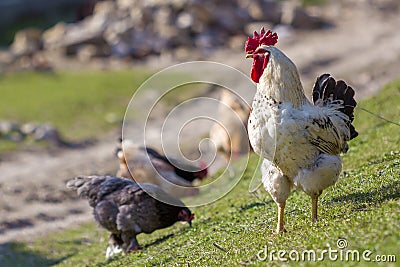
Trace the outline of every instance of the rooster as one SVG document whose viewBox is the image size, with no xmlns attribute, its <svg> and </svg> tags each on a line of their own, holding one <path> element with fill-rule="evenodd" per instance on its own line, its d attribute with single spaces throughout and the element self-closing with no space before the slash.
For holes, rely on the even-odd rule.
<svg viewBox="0 0 400 267">
<path fill-rule="evenodd" d="M 71 189 L 77 190 L 79 196 L 89 199 L 89 205 L 93 208 L 93 212 L 95 219 L 100 225 L 111 233 L 109 240 L 109 246 L 106 253 L 106 259 L 122 250 L 126 253 L 129 253 L 141 249 L 135 236 L 141 233 L 151 233 L 156 230 L 168 227 L 179 221 L 185 221 L 190 224 L 195 215 L 178 199 L 169 195 L 157 186 L 150 184 L 138 184 L 130 180 L 116 177 L 106 176 L 79 176 L 67 182 L 67 187 Z M 163 202 L 167 200 L 170 204 Z"/>
<path fill-rule="evenodd" d="M 286 232 L 284 225 L 284 208 L 292 187 L 302 190 L 312 198 L 312 220 L 317 221 L 318 198 L 324 189 L 335 184 L 342 169 L 342 162 L 339 154 L 347 152 L 348 148 L 347 142 L 358 135 L 352 124 L 356 102 L 354 98 L 354 90 L 343 81 L 336 81 L 328 74 L 324 74 L 317 78 L 312 93 L 313 104 L 306 98 L 296 66 L 284 53 L 274 46 L 277 42 L 278 36 L 270 31 L 266 31 L 262 28 L 260 33 L 254 32 L 253 38 L 249 37 L 245 45 L 246 58 L 253 58 L 251 73 L 251 78 L 257 85 L 257 91 L 254 98 L 248 124 L 249 139 L 255 153 L 264 158 L 261 167 L 263 185 L 278 205 L 278 217 L 277 232 Z"/>
<path fill-rule="evenodd" d="M 195 179 L 203 180 L 207 175 L 207 166 L 201 164 L 200 167 L 184 164 L 180 161 L 176 159 L 167 157 L 158 153 L 155 149 L 148 147 L 142 147 L 126 139 L 121 142 L 121 147 L 118 147 L 116 153 L 120 161 L 120 166 L 116 176 L 133 179 L 135 181 L 141 183 L 150 183 L 160 186 L 163 190 L 172 195 L 179 197 L 198 195 L 199 191 L 199 188 L 194 187 L 193 183 Z"/>
</svg>

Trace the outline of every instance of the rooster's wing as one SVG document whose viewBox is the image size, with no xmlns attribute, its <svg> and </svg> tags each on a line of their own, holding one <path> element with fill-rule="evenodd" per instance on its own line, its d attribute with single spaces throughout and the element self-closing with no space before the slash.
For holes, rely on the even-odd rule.
<svg viewBox="0 0 400 267">
<path fill-rule="evenodd" d="M 354 119 L 354 109 L 357 103 L 354 98 L 354 90 L 343 81 L 340 80 L 336 82 L 335 79 L 328 74 L 324 74 L 317 78 L 313 91 L 313 108 L 310 107 L 309 120 L 309 124 L 306 128 L 309 134 L 308 139 L 314 145 L 323 153 L 334 155 L 342 152 L 346 152 L 348 148 L 347 142 L 358 135 L 353 125 L 351 124 Z"/>
</svg>

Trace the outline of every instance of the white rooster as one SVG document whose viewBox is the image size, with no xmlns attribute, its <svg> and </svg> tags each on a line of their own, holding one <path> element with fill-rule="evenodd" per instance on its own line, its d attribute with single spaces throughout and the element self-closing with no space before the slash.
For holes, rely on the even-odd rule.
<svg viewBox="0 0 400 267">
<path fill-rule="evenodd" d="M 328 73 L 318 77 L 313 90 L 313 104 L 306 98 L 297 69 L 293 62 L 278 49 L 274 47 L 278 38 L 277 34 L 262 28 L 260 34 L 255 32 L 253 38 L 249 37 L 245 45 L 245 49 L 248 58 L 253 58 L 251 77 L 257 84 L 257 91 L 252 104 L 252 110 L 249 118 L 248 129 L 250 142 L 255 152 L 264 158 L 261 168 L 264 187 L 271 195 L 278 206 L 278 217 L 277 232 L 286 232 L 283 221 L 285 204 L 292 188 L 295 187 L 303 191 L 312 198 L 312 220 L 317 221 L 317 208 L 318 198 L 324 189 L 333 185 L 337 181 L 342 168 L 342 163 L 339 154 L 348 150 L 348 141 L 358 135 L 351 123 L 354 118 L 353 112 L 356 105 L 354 98 L 354 90 L 342 81 L 336 82 Z"/>
</svg>

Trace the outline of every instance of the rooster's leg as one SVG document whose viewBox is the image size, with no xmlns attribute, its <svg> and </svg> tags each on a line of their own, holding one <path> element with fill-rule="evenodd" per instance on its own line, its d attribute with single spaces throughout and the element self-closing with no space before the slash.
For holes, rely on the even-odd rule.
<svg viewBox="0 0 400 267">
<path fill-rule="evenodd" d="M 313 196 L 312 199 L 312 221 L 315 222 L 317 221 L 317 217 L 318 201 L 318 196 Z"/>
<path fill-rule="evenodd" d="M 278 205 L 278 220 L 277 229 L 277 233 L 282 233 L 286 232 L 286 229 L 284 227 L 284 215 L 285 203 L 287 202 L 282 202 L 284 203 L 277 203 Z"/>
</svg>

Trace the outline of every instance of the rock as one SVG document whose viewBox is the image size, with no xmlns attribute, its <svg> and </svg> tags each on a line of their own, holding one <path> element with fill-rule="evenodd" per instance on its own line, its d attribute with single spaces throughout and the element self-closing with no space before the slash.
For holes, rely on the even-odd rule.
<svg viewBox="0 0 400 267">
<path fill-rule="evenodd" d="M 315 29 L 320 28 L 326 24 L 324 20 L 317 16 L 310 15 L 306 10 L 297 3 L 288 1 L 284 3 L 282 9 L 283 13 L 282 14 L 281 23 L 292 26 L 293 28 L 306 29 Z"/>
<path fill-rule="evenodd" d="M 57 129 L 55 129 L 52 125 L 48 124 L 43 124 L 38 126 L 35 130 L 33 134 L 33 140 L 36 141 L 48 141 L 55 145 L 58 145 L 63 143 L 63 142 L 60 137 L 60 135 Z"/>
<path fill-rule="evenodd" d="M 65 141 L 62 137 L 57 129 L 50 124 L 41 124 L 33 122 L 26 123 L 20 126 L 16 123 L 11 122 L 7 121 L 0 121 L 0 138 L 5 140 L 9 140 L 15 142 L 21 142 L 25 140 L 30 141 L 36 142 L 43 141 L 49 142 L 52 146 L 58 147 L 71 148 L 81 148 L 81 147 L 93 144 L 93 140 L 85 140 L 81 142 L 77 143 Z"/>
<path fill-rule="evenodd" d="M 114 13 L 116 6 L 113 1 L 103 1 L 97 3 L 95 7 L 93 16 L 88 17 L 82 21 L 74 24 L 66 25 L 61 23 L 46 31 L 43 35 L 44 44 L 46 48 L 55 49 L 62 49 L 66 55 L 77 55 L 79 50 L 84 46 L 89 45 L 93 45 L 97 46 L 95 54 L 101 56 L 108 56 L 111 49 L 104 37 L 104 33 L 106 29 L 113 21 L 115 15 Z"/>
<path fill-rule="evenodd" d="M 116 4 L 118 9 L 122 10 L 126 10 L 130 9 L 130 7 L 134 6 L 139 1 L 133 0 L 116 0 Z"/>
<path fill-rule="evenodd" d="M 19 125 L 13 122 L 7 121 L 1 121 L 0 124 L 0 136 L 2 139 L 11 141 L 16 142 L 21 142 L 24 138 L 24 136 L 22 132 L 20 131 L 19 126 Z"/>
<path fill-rule="evenodd" d="M 156 40 L 156 39 L 153 33 L 150 32 L 145 30 L 138 30 L 140 31 L 135 31 L 132 36 L 132 39 L 130 43 L 131 47 L 131 56 L 135 57 L 136 58 L 142 58 L 153 53 L 153 39 L 155 44 Z"/>
<path fill-rule="evenodd" d="M 282 3 L 291 2 L 289 1 L 274 1 L 269 0 L 265 1 L 262 1 L 261 6 L 262 12 L 263 10 L 262 20 L 268 21 L 269 23 L 276 24 L 281 23 L 281 20 L 284 8 Z"/>
<path fill-rule="evenodd" d="M 107 26 L 107 27 L 104 33 L 104 37 L 106 41 L 110 44 L 114 44 L 115 43 L 122 38 L 125 38 L 122 36 L 126 36 L 129 38 L 134 30 L 135 24 L 134 20 L 130 18 L 125 18 L 125 19 L 117 21 Z"/>
<path fill-rule="evenodd" d="M 84 62 L 88 62 L 89 61 L 97 55 L 99 54 L 99 50 L 97 46 L 92 44 L 87 44 L 80 46 L 77 50 L 77 57 L 80 61 Z"/>
<path fill-rule="evenodd" d="M 19 56 L 30 55 L 42 49 L 42 41 L 41 39 L 42 31 L 38 29 L 34 28 L 28 28 L 23 30 L 19 31 L 15 34 L 14 40 L 11 46 L 11 50 L 15 55 Z"/>
<path fill-rule="evenodd" d="M 34 133 L 38 127 L 39 125 L 37 123 L 31 122 L 30 123 L 26 123 L 21 126 L 20 129 L 22 133 L 26 135 L 30 135 Z"/>
<path fill-rule="evenodd" d="M 82 25 L 77 25 L 70 29 L 63 37 L 58 45 L 60 47 L 64 50 L 66 55 L 76 55 L 78 51 L 82 46 L 90 44 L 95 45 L 99 47 L 98 51 L 109 51 L 109 46 L 103 35 L 105 28 L 105 20 L 100 19 L 93 17 L 86 21 L 83 21 Z"/>
<path fill-rule="evenodd" d="M 7 50 L 3 51 L 0 50 L 0 67 L 4 65 L 8 65 L 12 63 L 15 59 L 15 55 L 11 52 Z"/>
<path fill-rule="evenodd" d="M 60 22 L 51 28 L 45 31 L 42 36 L 43 44 L 46 49 L 50 49 L 61 46 L 60 45 L 60 43 L 66 33 L 68 29 L 66 24 L 62 22 Z"/>
<path fill-rule="evenodd" d="M 40 51 L 33 54 L 30 60 L 32 70 L 33 69 L 39 71 L 51 71 L 53 70 L 53 66 L 52 65 L 48 59 L 48 55 L 42 51 Z"/>
<path fill-rule="evenodd" d="M 243 32 L 245 24 L 250 21 L 250 17 L 245 9 L 229 8 L 220 8 L 222 9 L 217 9 L 213 11 L 213 14 L 218 22 L 218 23 L 221 28 L 221 32 L 225 32 L 229 34 L 236 34 L 242 32 Z"/>
<path fill-rule="evenodd" d="M 0 121 L 0 135 L 7 135 L 14 131 L 19 131 L 19 129 L 18 124 L 14 123 L 15 122 L 5 121 Z"/>
<path fill-rule="evenodd" d="M 120 58 L 122 58 L 127 57 L 131 55 L 131 47 L 129 42 L 119 39 L 117 40 L 111 44 L 111 53 L 116 56 Z"/>
<path fill-rule="evenodd" d="M 214 18 L 211 11 L 213 11 L 213 9 L 211 8 L 207 8 L 205 4 L 194 2 L 192 5 L 188 6 L 186 12 L 189 12 L 187 13 L 192 14 L 196 21 L 197 21 L 202 24 L 208 25 L 212 23 L 214 19 Z"/>
<path fill-rule="evenodd" d="M 187 29 L 192 27 L 194 23 L 194 19 L 195 20 L 193 15 L 189 13 L 185 12 L 181 12 L 179 16 L 177 17 L 176 22 L 177 27 L 181 29 Z"/>
<path fill-rule="evenodd" d="M 107 17 L 109 18 L 115 15 L 115 11 L 117 7 L 117 4 L 113 1 L 108 0 L 106 1 L 100 1 L 96 3 L 93 12 L 93 16 L 96 17 L 96 16 Z"/>
<path fill-rule="evenodd" d="M 67 26 L 62 24 L 58 24 L 53 28 L 44 33 L 44 38 L 46 47 L 51 49 L 58 48 L 58 49 L 62 48 L 66 54 L 71 55 L 75 55 L 80 46 L 87 44 L 93 44 L 101 46 L 107 46 L 107 42 L 103 39 L 103 33 L 105 29 L 104 24 L 104 20 L 98 18 L 90 17 L 90 18 L 79 23 L 72 25 Z"/>
<path fill-rule="evenodd" d="M 274 26 L 282 23 L 297 28 L 309 28 L 320 27 L 321 20 L 311 15 L 293 1 L 259 0 L 250 1 L 242 0 L 216 0 L 212 1 L 190 0 L 104 0 L 96 3 L 93 9 L 93 14 L 74 24 L 66 24 L 60 23 L 43 33 L 42 40 L 46 52 L 50 51 L 57 54 L 61 58 L 67 56 L 77 57 L 81 61 L 85 62 L 98 57 L 117 56 L 113 58 L 134 58 L 141 59 L 148 56 L 166 54 L 178 54 L 180 58 L 191 50 L 198 49 L 199 54 L 208 55 L 217 48 L 226 46 L 237 47 L 242 46 L 239 41 L 240 37 L 257 23 L 268 24 Z M 19 65 L 34 69 L 34 65 L 45 66 L 47 65 L 35 62 L 29 57 L 20 60 Z M 36 62 L 46 62 L 46 60 L 36 60 Z M 259 30 L 261 26 L 250 31 Z M 30 49 L 14 49 L 26 51 Z"/>
<path fill-rule="evenodd" d="M 153 23 L 155 26 L 160 25 L 171 25 L 173 22 L 173 10 L 169 8 L 165 7 L 159 7 L 161 8 L 157 8 L 153 13 Z"/>
<path fill-rule="evenodd" d="M 290 24 L 295 28 L 306 29 L 316 29 L 320 28 L 326 24 L 324 20 L 319 17 L 310 15 L 310 14 L 306 12 L 303 8 L 299 7 L 298 7 L 294 10 L 294 14 L 292 20 Z"/>
</svg>

